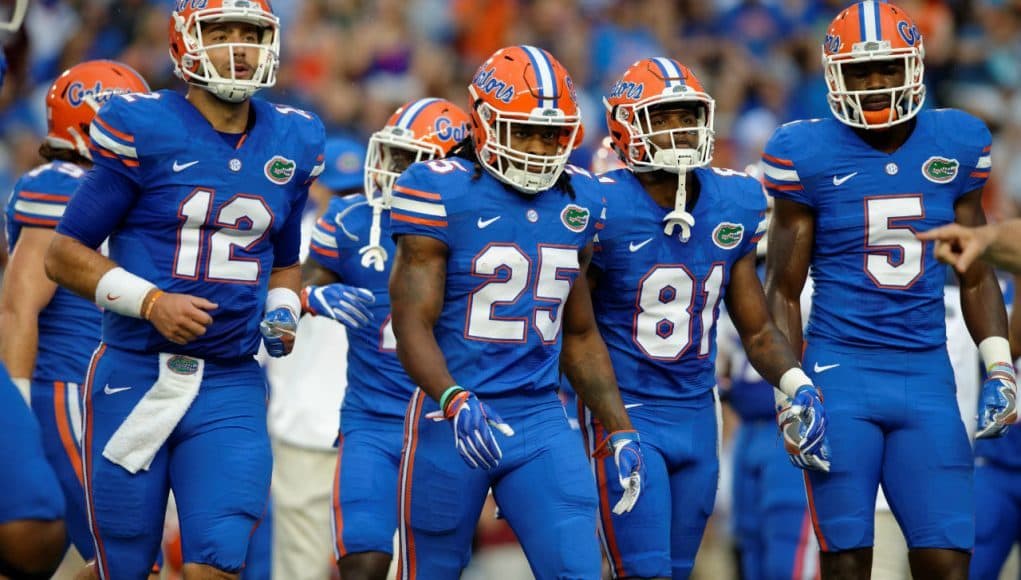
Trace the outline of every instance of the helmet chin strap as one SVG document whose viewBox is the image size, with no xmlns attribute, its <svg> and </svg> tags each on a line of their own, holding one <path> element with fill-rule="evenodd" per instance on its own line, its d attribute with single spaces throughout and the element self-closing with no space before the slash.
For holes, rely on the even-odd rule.
<svg viewBox="0 0 1021 580">
<path fill-rule="evenodd" d="M 681 230 L 679 238 L 682 243 L 686 243 L 690 239 L 691 229 L 695 223 L 694 218 L 686 209 L 686 185 L 688 172 L 687 170 L 695 165 L 698 152 L 694 149 L 672 149 L 658 151 L 655 156 L 657 162 L 661 161 L 661 157 L 670 159 L 678 168 L 678 186 L 676 192 L 674 210 L 668 213 L 663 219 L 665 223 L 664 232 L 669 236 L 673 235 L 674 229 L 679 226 Z"/>
<path fill-rule="evenodd" d="M 383 272 L 388 255 L 385 249 L 380 243 L 381 233 L 381 227 L 380 227 L 382 207 L 382 199 L 372 204 L 372 220 L 370 228 L 370 233 L 369 244 L 363 247 L 358 251 L 361 256 L 361 265 L 366 268 L 372 267 L 378 272 Z"/>
</svg>

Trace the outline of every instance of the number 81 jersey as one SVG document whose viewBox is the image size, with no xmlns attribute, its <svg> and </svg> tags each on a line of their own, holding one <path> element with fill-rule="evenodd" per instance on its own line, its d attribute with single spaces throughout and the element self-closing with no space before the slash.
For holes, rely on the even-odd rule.
<svg viewBox="0 0 1021 580">
<path fill-rule="evenodd" d="M 661 207 L 649 196 L 631 171 L 623 169 L 607 173 L 602 179 L 615 182 L 608 186 L 606 226 L 598 235 L 592 265 L 599 270 L 593 301 L 597 322 L 606 342 L 624 401 L 677 401 L 697 398 L 715 387 L 716 324 L 722 299 L 726 292 L 732 265 L 753 250 L 765 231 L 766 198 L 758 181 L 731 169 L 696 169 L 689 177 L 696 176 L 702 189 L 692 212 L 695 221 L 689 241 L 681 243 L 677 234 L 665 235 L 663 219 L 672 209 Z"/>
<path fill-rule="evenodd" d="M 255 99 L 250 100 L 254 121 L 243 135 L 222 135 L 182 96 L 169 90 L 150 94 L 133 94 L 114 97 L 97 113 L 90 130 L 96 164 L 125 176 L 134 186 L 137 198 L 109 236 L 110 257 L 128 271 L 147 279 L 165 291 L 200 296 L 219 305 L 209 313 L 214 321 L 205 334 L 185 346 L 174 345 L 158 334 L 149 322 L 108 312 L 104 313 L 103 341 L 121 348 L 139 351 L 165 351 L 210 358 L 235 358 L 253 355 L 259 349 L 259 331 L 271 269 L 299 263 L 300 223 L 309 184 L 321 170 L 324 130 L 318 119 L 309 113 Z M 88 229 L 66 223 L 62 227 Z"/>
<path fill-rule="evenodd" d="M 965 194 L 982 187 L 989 176 L 991 135 L 981 120 L 955 109 L 921 111 L 909 139 L 891 155 L 867 145 L 853 130 L 833 119 L 794 122 L 780 127 L 764 149 L 763 162 L 766 187 L 775 197 L 791 200 L 811 208 L 816 215 L 811 271 L 814 284 L 813 305 L 806 333 L 807 341 L 822 340 L 851 346 L 926 349 L 944 345 L 946 338 L 943 292 L 947 267 L 936 260 L 931 247 L 916 239 L 914 233 L 955 221 L 955 203 Z"/>
</svg>

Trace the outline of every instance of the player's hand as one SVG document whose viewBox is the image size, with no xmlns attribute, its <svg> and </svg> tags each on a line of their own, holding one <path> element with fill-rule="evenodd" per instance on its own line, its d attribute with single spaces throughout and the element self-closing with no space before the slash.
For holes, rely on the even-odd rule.
<svg viewBox="0 0 1021 580">
<path fill-rule="evenodd" d="M 260 329 L 267 352 L 273 357 L 281 357 L 290 353 L 293 348 L 297 327 L 297 320 L 295 314 L 289 307 L 279 307 L 267 313 L 260 324 Z"/>
<path fill-rule="evenodd" d="M 301 300 L 303 310 L 317 316 L 325 316 L 333 319 L 350 328 L 358 328 L 372 320 L 374 316 L 367 306 L 376 302 L 373 293 L 368 289 L 346 285 L 338 283 L 320 286 L 306 286 L 301 293 Z"/>
<path fill-rule="evenodd" d="M 203 298 L 186 294 L 164 293 L 158 290 L 153 290 L 145 301 L 154 300 L 148 310 L 146 318 L 164 338 L 176 344 L 184 345 L 205 334 L 208 326 L 212 324 L 213 319 L 208 312 L 217 308 L 217 304 Z"/>
<path fill-rule="evenodd" d="M 804 385 L 797 390 L 793 399 L 787 398 L 784 405 L 778 409 L 778 423 L 783 437 L 786 450 L 792 463 L 802 469 L 828 472 L 830 468 L 830 452 L 826 436 L 827 418 L 818 392 L 813 385 Z"/>
<path fill-rule="evenodd" d="M 491 469 L 497 466 L 502 456 L 502 451 L 492 431 L 494 429 L 509 437 L 514 435 L 513 429 L 487 405 L 479 400 L 474 393 L 463 389 L 448 398 L 445 409 L 428 414 L 427 418 L 451 421 L 457 449 L 467 464 L 473 468 Z"/>
<path fill-rule="evenodd" d="M 920 240 L 927 241 L 936 240 L 934 254 L 937 259 L 953 266 L 957 271 L 962 273 L 966 271 L 976 259 L 983 255 L 995 237 L 995 233 L 991 226 L 983 226 L 972 228 L 962 226 L 958 224 L 949 224 L 924 232 L 917 232 L 916 237 Z"/>
<path fill-rule="evenodd" d="M 639 498 L 643 481 L 646 474 L 644 460 L 641 452 L 639 434 L 633 430 L 611 432 L 597 447 L 594 456 L 600 458 L 613 454 L 620 484 L 624 491 L 623 495 L 613 508 L 613 513 L 619 515 L 631 511 Z"/>
<path fill-rule="evenodd" d="M 1015 370 L 1011 364 L 1001 363 L 993 366 L 990 370 L 987 378 L 982 386 L 979 409 L 977 438 L 995 438 L 1004 435 L 1011 424 L 1017 420 L 1016 399 L 1017 388 Z"/>
</svg>

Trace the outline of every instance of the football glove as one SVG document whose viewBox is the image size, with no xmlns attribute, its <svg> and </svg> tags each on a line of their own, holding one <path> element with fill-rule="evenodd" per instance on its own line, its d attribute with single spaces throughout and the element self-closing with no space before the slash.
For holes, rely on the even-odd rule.
<svg viewBox="0 0 1021 580">
<path fill-rule="evenodd" d="M 1012 365 L 1007 363 L 998 363 L 992 366 L 985 381 L 982 386 L 979 409 L 977 438 L 995 438 L 1004 435 L 1011 424 L 1017 420 L 1016 399 L 1016 378 L 1015 371 Z"/>
<path fill-rule="evenodd" d="M 279 307 L 267 313 L 260 323 L 260 329 L 267 352 L 273 357 L 281 357 L 287 354 L 285 345 L 281 337 L 285 335 L 296 336 L 297 322 L 294 312 L 286 307 Z"/>
<path fill-rule="evenodd" d="M 619 482 L 624 491 L 622 497 L 615 505 L 612 511 L 618 515 L 631 511 L 640 496 L 642 484 L 646 472 L 643 458 L 640 447 L 640 441 L 638 433 L 633 430 L 611 432 L 596 448 L 595 457 L 604 458 L 612 454 L 618 473 Z"/>
<path fill-rule="evenodd" d="M 373 319 L 373 315 L 367 305 L 375 303 L 374 294 L 368 289 L 345 285 L 340 283 L 318 286 L 313 285 L 303 288 L 301 295 L 302 310 L 317 316 L 324 316 L 333 319 L 350 328 L 358 328 Z"/>
<path fill-rule="evenodd" d="M 453 430 L 456 448 L 466 463 L 473 468 L 491 469 L 497 466 L 502 456 L 502 451 L 492 431 L 494 429 L 509 437 L 514 435 L 513 429 L 496 413 L 487 405 L 479 400 L 474 393 L 458 387 L 452 394 L 447 395 L 444 408 L 438 411 L 427 414 L 427 418 L 439 421 L 450 420 Z"/>
<path fill-rule="evenodd" d="M 813 385 L 804 385 L 797 390 L 793 399 L 785 397 L 782 403 L 777 410 L 777 421 L 784 440 L 785 448 L 792 463 L 802 469 L 828 472 L 830 468 L 830 452 L 826 434 L 827 418 L 818 392 Z"/>
</svg>

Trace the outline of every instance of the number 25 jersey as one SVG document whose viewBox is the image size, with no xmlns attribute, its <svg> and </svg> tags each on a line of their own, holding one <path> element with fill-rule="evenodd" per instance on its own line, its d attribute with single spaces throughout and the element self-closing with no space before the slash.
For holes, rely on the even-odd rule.
<svg viewBox="0 0 1021 580">
<path fill-rule="evenodd" d="M 557 389 L 563 306 L 580 269 L 578 253 L 591 242 L 603 210 L 601 185 L 588 173 L 568 165 L 567 173 L 575 193 L 573 197 L 557 187 L 532 196 L 514 191 L 483 171 L 476 177 L 471 162 L 457 157 L 415 164 L 402 174 L 395 185 L 390 227 L 395 238 L 401 235 L 429 236 L 443 242 L 448 248 L 444 304 L 434 332 L 453 378 L 482 396 Z"/>
<path fill-rule="evenodd" d="M 252 122 L 243 135 L 222 135 L 182 96 L 169 90 L 155 93 L 115 96 L 99 111 L 90 128 L 96 167 L 132 186 L 127 193 L 115 191 L 117 211 L 103 212 L 101 193 L 104 184 L 91 184 L 89 175 L 71 202 L 57 231 L 95 246 L 98 235 L 109 233 L 110 257 L 126 270 L 150 281 L 166 292 L 196 295 L 217 304 L 206 334 L 183 346 L 165 340 L 148 321 L 105 311 L 103 325 L 103 342 L 128 350 L 170 352 L 208 358 L 236 358 L 254 355 L 260 342 L 258 324 L 262 317 L 271 269 L 299 263 L 300 223 L 309 185 L 322 169 L 324 130 L 318 118 L 306 112 L 251 98 Z"/>
<path fill-rule="evenodd" d="M 947 109 L 922 111 L 908 140 L 891 155 L 867 145 L 854 131 L 834 119 L 799 121 L 780 127 L 766 146 L 763 159 L 766 187 L 775 197 L 794 201 L 809 207 L 816 214 L 811 273 L 815 285 L 806 337 L 808 341 L 819 340 L 859 347 L 884 347 L 913 350 L 941 347 L 946 341 L 943 290 L 947 267 L 935 259 L 932 245 L 917 240 L 913 234 L 955 221 L 955 203 L 965 194 L 983 187 L 989 175 L 991 134 L 980 120 L 961 111 Z"/>
</svg>

